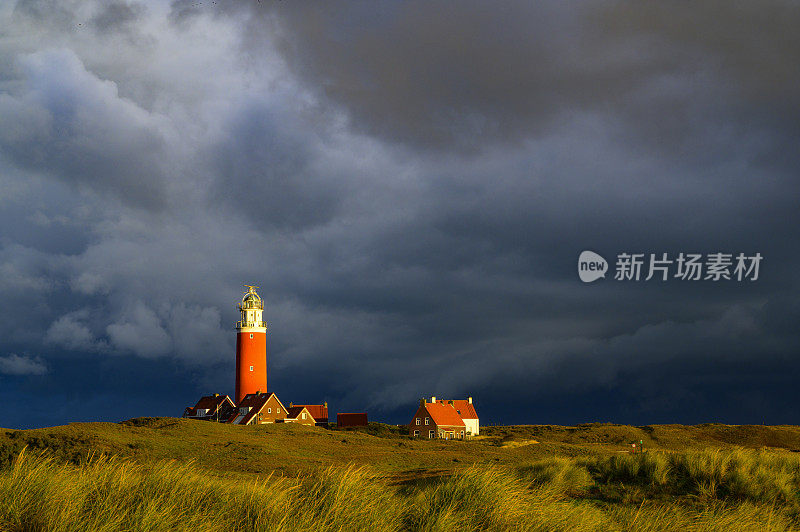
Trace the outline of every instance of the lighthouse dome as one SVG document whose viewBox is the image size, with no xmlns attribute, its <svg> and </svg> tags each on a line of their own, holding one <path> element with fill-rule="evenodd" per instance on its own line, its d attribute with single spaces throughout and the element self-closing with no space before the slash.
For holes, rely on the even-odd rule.
<svg viewBox="0 0 800 532">
<path fill-rule="evenodd" d="M 248 290 L 245 294 L 242 299 L 241 308 L 246 309 L 263 309 L 261 297 L 255 292 L 255 287 L 248 287 Z"/>
</svg>

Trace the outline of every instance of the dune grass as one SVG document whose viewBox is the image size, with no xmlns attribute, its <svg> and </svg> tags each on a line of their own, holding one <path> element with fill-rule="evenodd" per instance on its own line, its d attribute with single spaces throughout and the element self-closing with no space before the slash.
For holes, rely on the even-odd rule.
<svg viewBox="0 0 800 532">
<path fill-rule="evenodd" d="M 105 457 L 91 458 L 81 465 L 61 464 L 46 456 L 26 454 L 23 450 L 11 467 L 0 475 L 0 530 L 56 532 L 63 531 L 113 531 L 156 530 L 196 531 L 270 530 L 310 531 L 315 530 L 394 530 L 400 520 L 390 495 L 366 470 L 357 468 L 324 469 L 314 476 L 290 479 L 268 476 L 247 482 L 213 476 L 193 465 L 171 461 L 143 465 Z"/>
<path fill-rule="evenodd" d="M 719 448 L 702 451 L 690 451 L 682 453 L 662 453 L 654 452 L 635 455 L 620 455 L 587 462 L 587 468 L 599 485 L 609 487 L 626 485 L 640 487 L 650 496 L 662 495 L 691 497 L 702 501 L 719 500 L 729 500 L 761 504 L 779 505 L 794 511 L 800 510 L 800 457 L 791 454 L 741 449 L 723 450 Z"/>
<path fill-rule="evenodd" d="M 139 462 L 102 455 L 88 456 L 79 463 L 63 462 L 40 451 L 23 450 L 0 474 L 0 531 L 141 531 L 148 530 L 207 531 L 417 530 L 428 531 L 461 530 L 565 530 L 574 531 L 617 530 L 796 530 L 798 525 L 798 494 L 800 490 L 800 459 L 794 455 L 744 450 L 667 453 L 574 458 L 552 457 L 513 467 L 474 464 L 428 482 L 398 484 L 364 466 L 331 466 L 298 477 L 254 476 L 248 480 L 223 476 L 194 464 L 175 461 Z M 636 493 L 636 497 L 619 496 L 627 492 Z"/>
</svg>

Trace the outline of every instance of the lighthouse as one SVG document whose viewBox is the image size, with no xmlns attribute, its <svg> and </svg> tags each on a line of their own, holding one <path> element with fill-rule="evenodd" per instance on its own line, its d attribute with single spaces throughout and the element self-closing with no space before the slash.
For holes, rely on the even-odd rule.
<svg viewBox="0 0 800 532">
<path fill-rule="evenodd" d="M 238 307 L 242 315 L 237 323 L 236 366 L 235 397 L 238 405 L 247 394 L 267 391 L 266 338 L 267 325 L 263 318 L 263 303 L 256 290 L 257 286 L 245 285 L 248 289 L 244 294 Z"/>
</svg>

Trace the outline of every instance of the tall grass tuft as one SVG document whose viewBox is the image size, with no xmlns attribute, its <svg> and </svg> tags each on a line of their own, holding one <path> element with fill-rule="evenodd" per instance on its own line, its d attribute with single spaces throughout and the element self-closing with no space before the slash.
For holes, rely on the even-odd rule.
<svg viewBox="0 0 800 532">
<path fill-rule="evenodd" d="M 332 530 L 431 531 L 537 531 L 796 530 L 799 522 L 798 495 L 800 488 L 800 460 L 794 456 L 740 450 L 573 459 L 557 457 L 535 461 L 514 470 L 500 467 L 473 465 L 434 482 L 401 491 L 365 467 L 329 467 L 300 478 L 261 477 L 250 480 L 216 476 L 191 463 L 168 461 L 141 464 L 95 455 L 78 464 L 64 463 L 46 455 L 22 451 L 14 460 L 12 466 L 0 472 L 0 531 L 53 532 L 169 530 L 174 531 L 249 531 L 304 532 Z M 625 490 L 632 486 L 642 494 L 634 504 L 602 497 L 604 487 Z"/>
<path fill-rule="evenodd" d="M 499 468 L 484 468 L 472 466 L 435 485 L 427 487 L 415 495 L 414 505 L 406 520 L 407 529 L 425 531 L 453 530 L 466 531 L 488 530 L 493 531 L 575 531 L 616 530 L 613 522 L 599 507 L 583 502 L 565 502 L 557 492 L 564 484 L 553 487 L 544 482 L 530 489 L 530 482 L 526 482 L 511 471 Z"/>
<path fill-rule="evenodd" d="M 266 530 L 373 529 L 396 530 L 399 518 L 386 487 L 371 481 L 364 471 L 352 469 L 322 471 L 320 475 L 299 480 L 275 478 L 245 481 L 214 477 L 189 464 L 162 462 L 147 466 L 98 457 L 80 467 L 59 464 L 45 456 L 30 456 L 23 451 L 15 460 L 12 469 L 0 474 L 0 530 L 51 531 L 159 530 L 194 531 Z"/>
<path fill-rule="evenodd" d="M 527 494 L 525 487 L 513 474 L 499 469 L 482 469 L 476 465 L 455 474 L 451 477 L 422 491 L 417 495 L 413 512 L 407 519 L 408 526 L 413 530 L 511 530 L 522 520 L 525 511 Z"/>
<path fill-rule="evenodd" d="M 548 493 L 555 498 L 570 498 L 583 495 L 595 484 L 585 465 L 573 459 L 562 457 L 551 457 L 518 467 L 518 473 L 520 477 L 530 482 L 531 486 L 537 488 L 540 494 Z"/>
<path fill-rule="evenodd" d="M 800 488 L 800 457 L 740 449 L 730 451 L 716 450 L 700 452 L 691 452 L 673 456 L 673 465 L 677 479 L 690 491 L 694 488 L 699 496 L 707 498 L 732 498 L 757 503 L 798 505 Z"/>
<path fill-rule="evenodd" d="M 349 466 L 343 469 L 332 467 L 322 470 L 316 474 L 303 478 L 294 490 L 298 516 L 310 524 L 309 530 L 337 530 L 345 522 L 352 530 L 396 530 L 401 521 L 403 508 L 395 494 L 395 490 L 390 488 L 376 476 L 365 468 Z"/>
<path fill-rule="evenodd" d="M 703 500 L 732 500 L 745 501 L 756 504 L 780 504 L 800 509 L 800 457 L 759 451 L 740 449 L 730 450 L 713 449 L 701 451 L 668 454 L 660 453 L 647 453 L 639 455 L 624 455 L 595 460 L 588 468 L 599 484 L 607 485 L 616 483 L 651 487 L 658 491 L 672 495 L 698 497 Z"/>
<path fill-rule="evenodd" d="M 614 456 L 601 460 L 596 461 L 590 468 L 595 478 L 601 482 L 606 483 L 614 482 L 656 486 L 663 486 L 670 482 L 672 467 L 670 457 L 662 453 L 646 453 L 633 455 L 627 454 Z"/>
</svg>

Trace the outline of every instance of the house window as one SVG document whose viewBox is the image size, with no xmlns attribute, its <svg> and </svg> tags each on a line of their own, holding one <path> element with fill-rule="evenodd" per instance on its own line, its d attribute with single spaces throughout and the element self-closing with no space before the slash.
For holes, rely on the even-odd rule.
<svg viewBox="0 0 800 532">
<path fill-rule="evenodd" d="M 421 420 L 420 418 L 416 418 L 416 425 L 420 425 L 421 424 Z"/>
<path fill-rule="evenodd" d="M 268 409 L 268 413 L 272 413 L 272 410 L 270 406 Z"/>
<path fill-rule="evenodd" d="M 276 409 L 276 413 L 280 413 L 280 407 L 277 407 Z"/>
<path fill-rule="evenodd" d="M 429 438 L 432 439 L 434 438 L 434 432 L 435 431 L 431 430 L 429 432 Z"/>
<path fill-rule="evenodd" d="M 302 419 L 305 420 L 306 418 L 306 413 L 302 413 Z"/>
<path fill-rule="evenodd" d="M 427 417 L 426 416 L 424 424 L 427 425 L 429 425 L 429 418 Z"/>
<path fill-rule="evenodd" d="M 251 339 L 254 338 L 254 337 L 253 333 L 250 333 L 250 337 Z"/>
<path fill-rule="evenodd" d="M 420 432 L 419 430 L 415 430 L 414 433 L 414 437 L 419 437 L 419 432 Z"/>
<path fill-rule="evenodd" d="M 253 372 L 254 370 L 254 366 L 251 365 L 249 369 L 250 372 Z"/>
<path fill-rule="evenodd" d="M 461 431 L 461 439 L 465 438 L 464 437 L 464 431 Z"/>
</svg>

